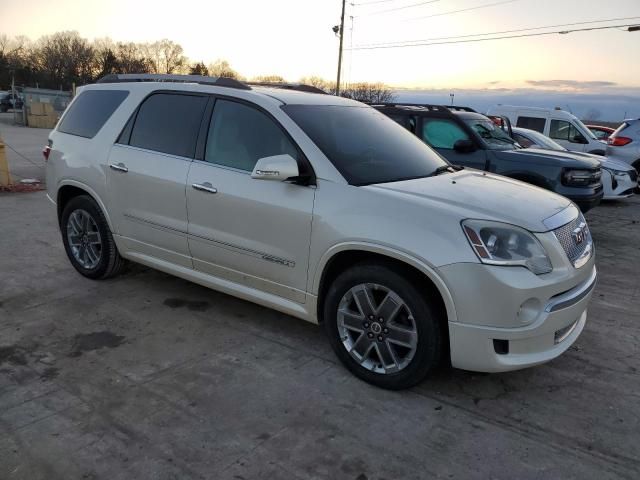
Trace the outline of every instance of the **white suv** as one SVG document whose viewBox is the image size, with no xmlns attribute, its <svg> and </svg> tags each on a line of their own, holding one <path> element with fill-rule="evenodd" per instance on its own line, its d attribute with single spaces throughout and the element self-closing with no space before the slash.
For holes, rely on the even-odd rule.
<svg viewBox="0 0 640 480">
<path fill-rule="evenodd" d="M 84 276 L 98 280 L 118 273 L 125 258 L 324 326 L 337 356 L 357 377 L 386 388 L 405 388 L 418 382 L 445 357 L 454 367 L 489 372 L 512 370 L 545 362 L 561 354 L 575 341 L 585 326 L 587 305 L 596 280 L 592 239 L 581 213 L 568 199 L 520 182 L 479 171 L 456 169 L 400 125 L 366 105 L 334 96 L 265 87 L 252 87 L 234 80 L 205 77 L 119 75 L 82 88 L 51 135 L 46 149 L 48 194 L 56 204 L 65 249 L 73 266 Z"/>
</svg>

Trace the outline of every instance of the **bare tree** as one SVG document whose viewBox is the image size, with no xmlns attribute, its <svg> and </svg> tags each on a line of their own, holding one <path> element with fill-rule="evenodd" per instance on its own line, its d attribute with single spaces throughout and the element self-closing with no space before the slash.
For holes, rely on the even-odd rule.
<svg viewBox="0 0 640 480">
<path fill-rule="evenodd" d="M 164 39 L 149 44 L 145 44 L 145 53 L 150 63 L 151 71 L 154 73 L 168 74 L 180 72 L 187 63 L 187 59 L 184 53 L 182 46 L 168 39 Z"/>
<path fill-rule="evenodd" d="M 283 83 L 286 81 L 285 80 L 282 76 L 278 75 L 259 75 L 261 76 L 256 76 L 251 79 L 251 81 L 257 82 L 272 83 Z"/>
<path fill-rule="evenodd" d="M 86 39 L 79 36 L 78 32 L 69 31 L 67 32 L 59 32 L 49 36 L 41 37 L 35 47 L 30 59 L 35 67 L 43 73 L 45 77 L 54 88 L 62 88 L 69 89 L 73 83 L 84 84 L 92 81 L 95 68 L 95 58 L 93 48 Z"/>
<path fill-rule="evenodd" d="M 602 114 L 601 114 L 600 110 L 599 110 L 595 108 L 592 108 L 587 111 L 585 118 L 587 120 L 594 121 L 599 120 Z"/>
<path fill-rule="evenodd" d="M 208 68 L 206 66 L 203 62 L 199 62 L 192 65 L 191 66 L 189 70 L 189 74 L 193 75 L 197 75 L 208 76 L 209 74 Z"/>
<path fill-rule="evenodd" d="M 150 62 L 145 55 L 144 48 L 142 45 L 130 42 L 128 43 L 118 43 L 115 51 L 118 67 L 118 73 L 150 73 L 151 71 Z"/>
<path fill-rule="evenodd" d="M 329 81 L 318 76 L 302 77 L 299 82 L 302 84 L 313 86 L 322 90 L 330 94 L 335 94 L 336 88 L 336 83 Z"/>
<path fill-rule="evenodd" d="M 208 71 L 211 76 L 221 77 L 225 77 L 237 79 L 239 78 L 238 72 L 233 69 L 227 60 L 219 59 L 213 63 L 208 66 Z"/>
<path fill-rule="evenodd" d="M 340 95 L 344 97 L 359 101 L 366 103 L 385 103 L 392 102 L 395 98 L 395 96 L 389 87 L 381 83 L 357 83 L 348 86 L 348 87 L 341 90 Z"/>
</svg>

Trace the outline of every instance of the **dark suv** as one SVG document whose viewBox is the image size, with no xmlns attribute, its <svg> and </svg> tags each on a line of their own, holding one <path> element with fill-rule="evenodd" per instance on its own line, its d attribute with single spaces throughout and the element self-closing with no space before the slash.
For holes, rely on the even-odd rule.
<svg viewBox="0 0 640 480">
<path fill-rule="evenodd" d="M 585 212 L 599 204 L 603 194 L 600 165 L 597 160 L 579 157 L 569 152 L 551 152 L 544 150 L 522 148 L 490 119 L 466 107 L 450 107 L 431 105 L 403 104 L 379 104 L 372 106 L 411 131 L 438 152 L 452 164 L 488 171 L 526 182 L 557 193 L 571 199 Z"/>
<path fill-rule="evenodd" d="M 23 105 L 23 102 L 20 96 L 16 93 L 15 97 L 9 92 L 0 92 L 0 112 L 6 112 L 10 109 L 22 109 Z"/>
</svg>

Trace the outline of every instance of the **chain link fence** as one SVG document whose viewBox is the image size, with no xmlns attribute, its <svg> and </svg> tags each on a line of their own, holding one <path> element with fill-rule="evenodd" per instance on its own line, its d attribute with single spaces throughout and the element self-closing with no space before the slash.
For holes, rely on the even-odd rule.
<svg viewBox="0 0 640 480">
<path fill-rule="evenodd" d="M 23 102 L 22 119 L 16 119 L 17 122 L 30 127 L 39 128 L 46 128 L 50 129 L 54 128 L 60 117 L 72 99 L 72 93 L 65 91 L 31 88 L 25 87 L 22 92 Z"/>
</svg>

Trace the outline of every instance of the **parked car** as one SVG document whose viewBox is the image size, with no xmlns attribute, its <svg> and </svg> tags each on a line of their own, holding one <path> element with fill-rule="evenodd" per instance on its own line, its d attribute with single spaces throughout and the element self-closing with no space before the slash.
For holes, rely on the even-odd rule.
<svg viewBox="0 0 640 480">
<path fill-rule="evenodd" d="M 590 125 L 586 125 L 588 129 L 592 132 L 597 139 L 601 141 L 606 141 L 609 137 L 615 130 L 614 128 L 604 126 Z"/>
<path fill-rule="evenodd" d="M 213 77 L 157 75 L 113 75 L 80 89 L 49 138 L 45 151 L 48 195 L 55 202 L 64 246 L 73 268 L 90 279 L 103 279 L 119 273 L 127 259 L 324 326 L 336 355 L 356 376 L 381 387 L 397 389 L 418 383 L 444 356 L 457 368 L 491 372 L 516 369 L 539 364 L 560 355 L 575 341 L 585 326 L 587 305 L 596 281 L 593 241 L 583 215 L 567 198 L 492 173 L 456 169 L 413 135 L 373 109 L 361 103 L 335 96 L 264 87 L 251 87 L 239 81 Z"/>
<path fill-rule="evenodd" d="M 640 118 L 625 120 L 615 132 L 609 137 L 606 152 L 607 156 L 620 160 L 634 167 L 640 173 Z"/>
<path fill-rule="evenodd" d="M 574 152 L 575 154 L 592 158 L 600 162 L 602 170 L 602 180 L 604 191 L 603 199 L 608 200 L 625 198 L 633 195 L 634 191 L 638 186 L 638 174 L 634 168 L 622 161 L 607 157 L 596 156 L 591 154 Z M 526 148 L 531 148 L 552 150 L 559 151 L 567 151 L 567 149 L 551 139 L 536 131 L 517 127 L 512 127 L 512 137 L 522 146 Z"/>
<path fill-rule="evenodd" d="M 428 105 L 384 104 L 373 107 L 384 113 L 416 135 L 453 164 L 488 171 L 526 182 L 557 193 L 567 197 L 573 201 L 585 212 L 599 204 L 603 195 L 600 163 L 592 158 L 584 158 L 568 152 L 551 152 L 547 150 L 523 149 L 489 118 L 465 107 L 449 107 Z"/>
<path fill-rule="evenodd" d="M 606 144 L 598 139 L 579 119 L 570 113 L 557 108 L 553 109 L 502 105 L 498 105 L 488 110 L 487 115 L 493 115 L 506 116 L 515 126 L 534 130 L 544 134 L 571 151 L 579 151 L 599 155 L 605 155 Z"/>
<path fill-rule="evenodd" d="M 0 92 L 0 112 L 6 112 L 10 109 L 22 109 L 23 103 L 22 96 L 19 94 L 14 95 L 10 92 Z"/>
</svg>

